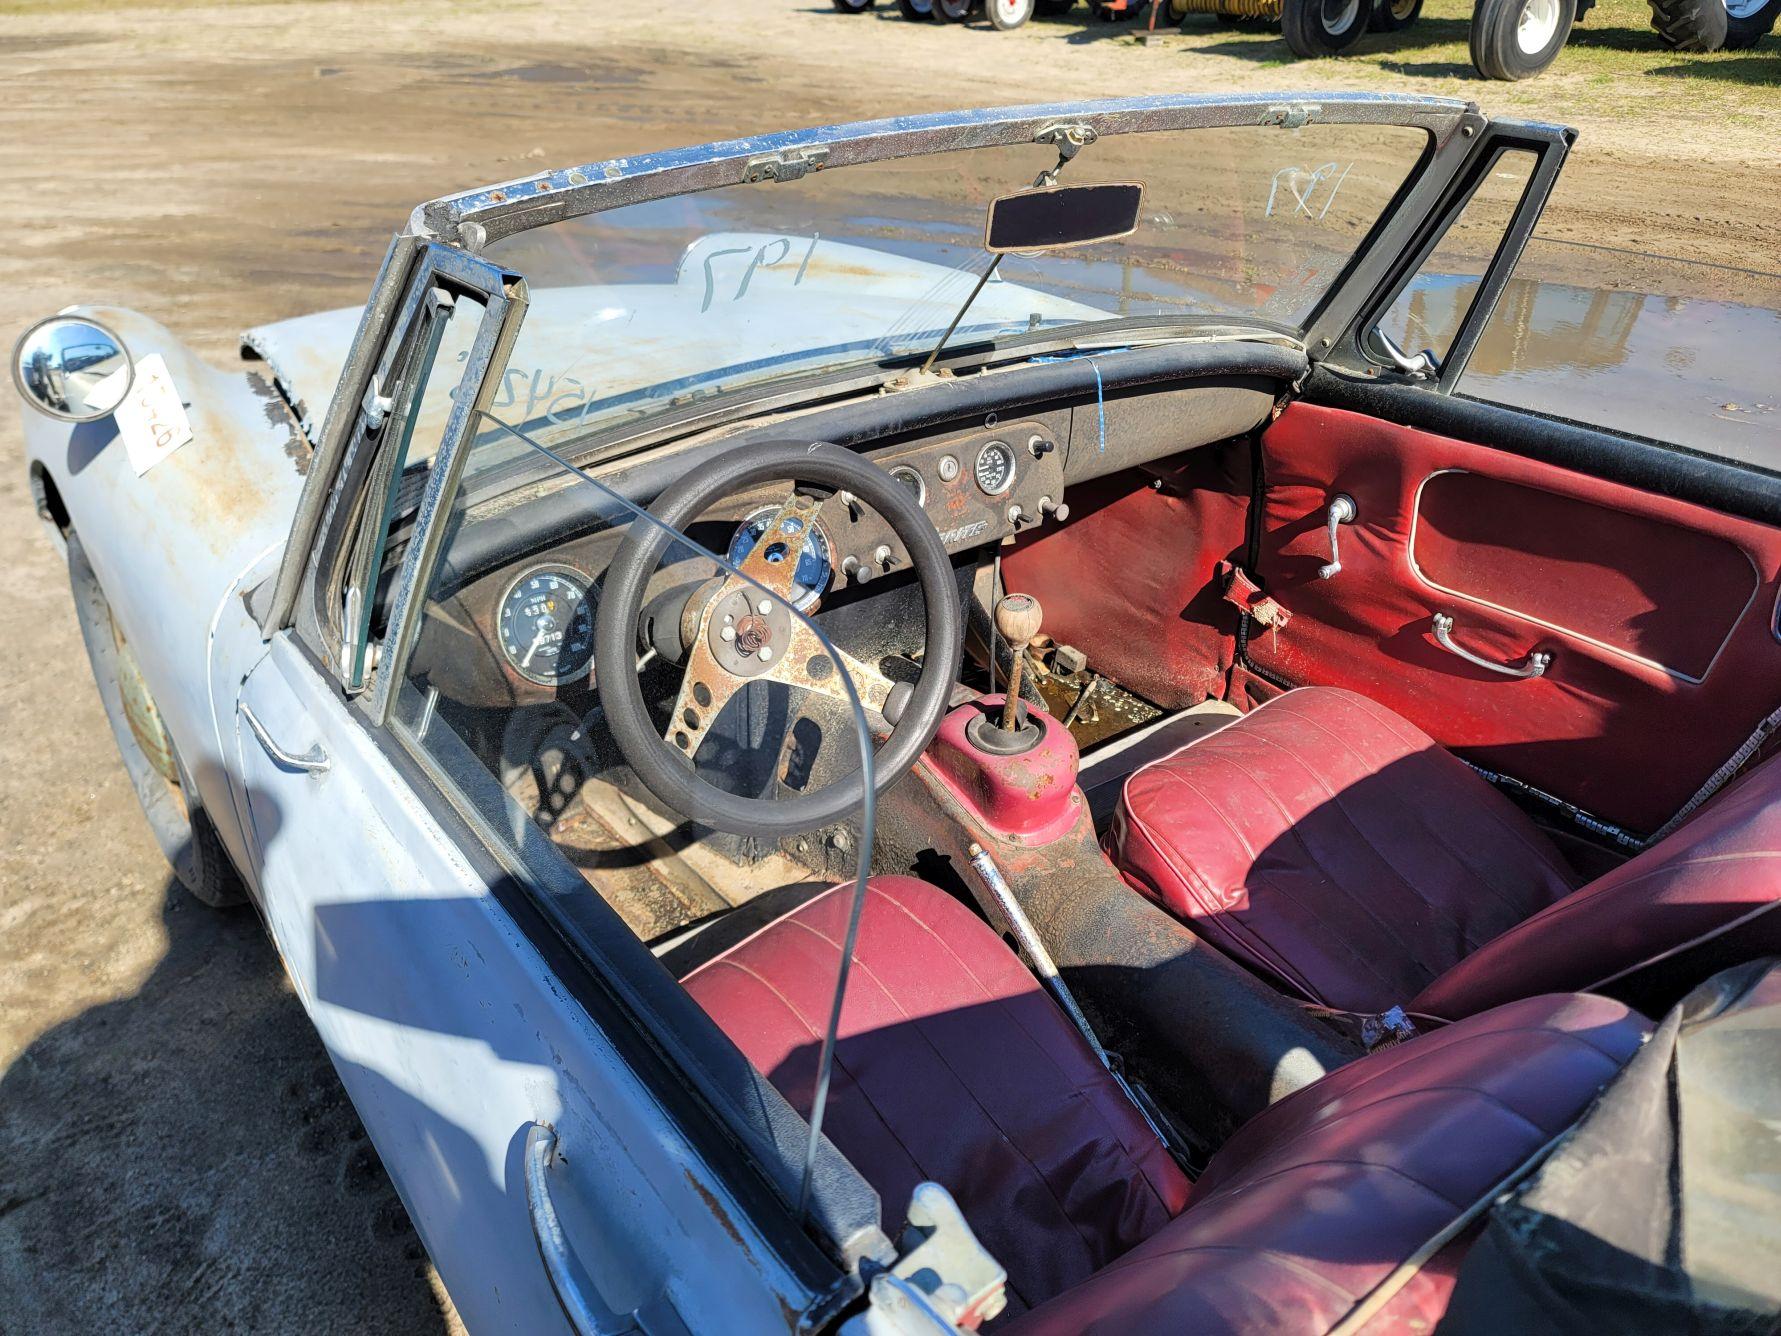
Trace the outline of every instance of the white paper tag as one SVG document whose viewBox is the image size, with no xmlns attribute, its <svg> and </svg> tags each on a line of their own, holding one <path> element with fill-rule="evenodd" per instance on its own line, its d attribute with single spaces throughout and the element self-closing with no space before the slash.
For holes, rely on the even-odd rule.
<svg viewBox="0 0 1781 1336">
<path fill-rule="evenodd" d="M 190 423 L 163 357 L 159 353 L 146 356 L 135 364 L 134 380 L 129 393 L 115 410 L 114 417 L 136 474 L 140 476 L 180 447 L 194 439 Z"/>
</svg>

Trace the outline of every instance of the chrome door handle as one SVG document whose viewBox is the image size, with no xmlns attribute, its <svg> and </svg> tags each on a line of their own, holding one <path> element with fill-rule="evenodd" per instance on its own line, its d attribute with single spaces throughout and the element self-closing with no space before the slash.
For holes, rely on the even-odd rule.
<svg viewBox="0 0 1781 1336">
<path fill-rule="evenodd" d="M 1346 494 L 1338 494 L 1331 501 L 1327 511 L 1326 522 L 1330 554 L 1330 561 L 1319 568 L 1318 575 L 1320 579 L 1331 579 L 1342 570 L 1339 551 L 1339 527 L 1343 524 L 1350 523 L 1356 518 L 1357 508 L 1352 498 Z"/>
<path fill-rule="evenodd" d="M 238 706 L 242 717 L 267 755 L 282 768 L 310 774 L 320 774 L 328 771 L 331 763 L 318 744 L 301 755 L 288 752 L 275 742 L 247 703 L 241 701 Z"/>
<path fill-rule="evenodd" d="M 581 1336 L 646 1336 L 637 1313 L 621 1314 L 612 1312 L 603 1301 L 589 1294 L 577 1276 L 570 1249 L 549 1192 L 549 1170 L 556 1157 L 557 1141 L 555 1130 L 541 1123 L 534 1123 L 528 1128 L 525 1146 L 525 1189 L 533 1232 L 550 1284 L 572 1328 Z"/>
<path fill-rule="evenodd" d="M 1440 364 L 1432 350 L 1424 350 L 1412 356 L 1408 354 L 1380 327 L 1375 327 L 1372 331 L 1373 336 L 1380 348 L 1398 371 L 1408 376 L 1419 379 L 1431 378 L 1440 372 Z"/>
<path fill-rule="evenodd" d="M 1552 662 L 1552 654 L 1544 652 L 1531 652 L 1522 665 L 1506 665 L 1488 660 L 1457 645 L 1451 638 L 1455 621 L 1450 614 L 1436 613 L 1433 617 L 1433 631 L 1436 641 L 1443 649 L 1476 666 L 1498 674 L 1519 679 L 1528 679 L 1542 677 Z"/>
</svg>

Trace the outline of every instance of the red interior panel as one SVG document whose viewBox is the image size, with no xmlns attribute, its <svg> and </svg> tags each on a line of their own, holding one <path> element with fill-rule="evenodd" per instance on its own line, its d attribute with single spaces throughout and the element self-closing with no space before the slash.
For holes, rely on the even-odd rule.
<svg viewBox="0 0 1781 1336">
<path fill-rule="evenodd" d="M 1249 447 L 1238 444 L 1191 451 L 1164 466 L 1118 474 L 1069 491 L 1072 516 L 1067 526 L 1034 531 L 1003 554 L 1004 587 L 1036 596 L 1044 608 L 1044 628 L 1055 640 L 1083 649 L 1094 667 L 1128 689 L 1167 708 L 1182 708 L 1222 694 L 1234 651 L 1237 613 L 1222 597 L 1215 571 L 1220 559 L 1242 560 L 1250 486 Z"/>
<path fill-rule="evenodd" d="M 1298 403 L 1263 433 L 1266 486 L 1259 574 L 1293 619 L 1283 632 L 1252 637 L 1248 654 L 1258 668 L 1289 683 L 1346 686 L 1394 709 L 1448 747 L 1636 830 L 1653 829 L 1669 817 L 1781 699 L 1781 649 L 1770 624 L 1781 566 L 1781 532 L 1758 523 L 1528 459 L 1345 411 Z M 1523 681 L 1478 668 L 1438 646 L 1431 629 L 1437 611 L 1454 617 L 1454 642 L 1490 661 L 1518 666 L 1535 650 L 1554 655 L 1545 676 Z M 1329 555 L 1323 517 L 1339 492 L 1354 498 L 1358 516 L 1340 531 L 1342 570 L 1329 580 L 1318 576 Z M 1418 496 L 1435 495 L 1418 535 Z M 1468 481 L 1439 484 L 1454 469 Z"/>
<path fill-rule="evenodd" d="M 1697 680 L 1701 678 L 1758 588 L 1757 572 L 1742 548 L 1727 539 L 1644 515 L 1478 473 L 1453 471 L 1433 474 L 1421 487 L 1412 556 L 1427 582 L 1558 628 L 1573 631 Z M 1589 598 L 1577 598 L 1578 587 L 1588 588 Z"/>
</svg>

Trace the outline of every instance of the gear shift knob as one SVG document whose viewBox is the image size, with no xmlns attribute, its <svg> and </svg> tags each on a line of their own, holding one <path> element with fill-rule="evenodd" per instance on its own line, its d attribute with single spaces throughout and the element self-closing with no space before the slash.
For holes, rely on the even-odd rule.
<svg viewBox="0 0 1781 1336">
<path fill-rule="evenodd" d="M 1038 600 L 1029 594 L 1014 593 L 1006 596 L 997 605 L 994 616 L 997 630 L 1010 646 L 1012 659 L 1001 727 L 1013 732 L 1019 719 L 1020 686 L 1027 643 L 1039 632 L 1042 622 L 1042 609 Z"/>
<path fill-rule="evenodd" d="M 995 619 L 998 632 L 1015 647 L 1024 647 L 1040 630 L 1042 623 L 1042 609 L 1038 600 L 1029 594 L 1013 593 L 1004 597 L 996 607 Z"/>
</svg>

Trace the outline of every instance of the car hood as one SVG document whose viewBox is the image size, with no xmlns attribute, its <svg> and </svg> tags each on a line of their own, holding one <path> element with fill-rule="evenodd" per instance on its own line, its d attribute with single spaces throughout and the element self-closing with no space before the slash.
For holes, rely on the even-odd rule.
<svg viewBox="0 0 1781 1336">
<path fill-rule="evenodd" d="M 881 348 L 906 347 L 911 336 L 939 335 L 975 283 L 977 274 L 849 244 L 728 231 L 710 235 L 689 246 L 667 282 L 547 287 L 534 290 L 496 403 L 524 420 L 589 404 L 674 393 L 723 369 L 797 360 L 814 348 L 835 349 L 862 360 L 875 360 Z M 240 338 L 244 352 L 264 360 L 314 443 L 359 325 L 362 308 L 351 306 L 247 329 Z M 1011 320 L 1105 320 L 1110 313 L 1014 283 L 991 281 L 972 304 L 970 317 L 1006 327 Z M 783 244 L 795 255 L 809 247 L 806 263 L 757 269 L 742 282 L 713 264 L 720 258 Z"/>
</svg>

